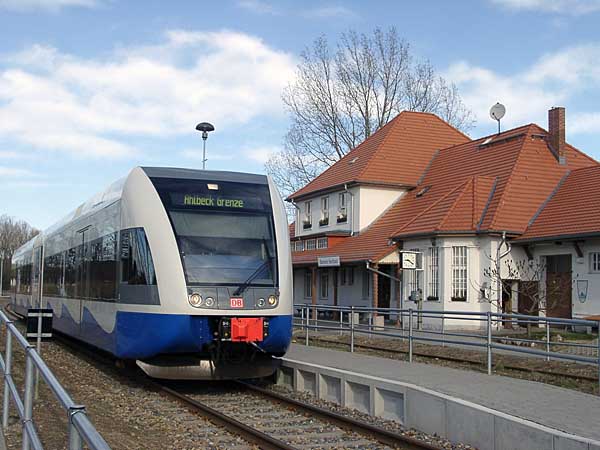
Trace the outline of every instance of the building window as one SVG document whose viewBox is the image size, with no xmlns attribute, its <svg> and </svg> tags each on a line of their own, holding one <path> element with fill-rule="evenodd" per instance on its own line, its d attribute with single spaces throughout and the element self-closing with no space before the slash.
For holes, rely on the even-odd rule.
<svg viewBox="0 0 600 450">
<path fill-rule="evenodd" d="M 343 268 L 343 266 L 340 270 L 340 283 L 341 285 L 345 285 L 346 283 L 346 268 Z"/>
<path fill-rule="evenodd" d="M 456 246 L 452 248 L 452 292 L 451 301 L 467 301 L 467 250 L 468 250 L 466 246 Z"/>
<path fill-rule="evenodd" d="M 344 192 L 339 194 L 338 203 L 338 208 L 337 223 L 342 223 L 347 221 L 347 214 L 346 197 L 346 193 Z"/>
<path fill-rule="evenodd" d="M 317 238 L 317 249 L 326 249 L 328 245 L 328 242 L 327 237 Z"/>
<path fill-rule="evenodd" d="M 328 299 L 329 281 L 329 274 L 327 270 L 325 270 L 320 272 L 320 297 L 323 299 Z"/>
<path fill-rule="evenodd" d="M 303 240 L 299 240 L 295 242 L 295 250 L 296 252 L 300 252 L 304 251 L 304 242 Z"/>
<path fill-rule="evenodd" d="M 319 223 L 320 226 L 325 226 L 329 224 L 329 197 L 322 197 L 321 200 L 321 217 Z"/>
<path fill-rule="evenodd" d="M 370 292 L 371 277 L 371 273 L 368 269 L 363 271 L 362 290 L 362 297 L 365 298 L 369 298 Z"/>
<path fill-rule="evenodd" d="M 590 253 L 590 272 L 596 273 L 600 273 L 600 252 L 594 252 Z"/>
<path fill-rule="evenodd" d="M 316 240 L 314 239 L 309 239 L 307 240 L 306 241 L 306 250 L 315 250 L 316 248 Z"/>
<path fill-rule="evenodd" d="M 347 270 L 347 281 L 348 285 L 353 285 L 354 283 L 354 267 L 348 267 Z"/>
<path fill-rule="evenodd" d="M 310 270 L 306 270 L 304 276 L 304 297 L 307 298 L 311 298 L 312 296 L 312 271 Z"/>
<path fill-rule="evenodd" d="M 438 247 L 429 247 L 429 272 L 428 289 L 428 293 L 427 300 L 435 301 L 439 299 L 439 251 Z"/>
<path fill-rule="evenodd" d="M 311 201 L 307 201 L 304 205 L 304 212 L 303 227 L 304 229 L 308 229 L 312 227 L 312 210 Z"/>
</svg>

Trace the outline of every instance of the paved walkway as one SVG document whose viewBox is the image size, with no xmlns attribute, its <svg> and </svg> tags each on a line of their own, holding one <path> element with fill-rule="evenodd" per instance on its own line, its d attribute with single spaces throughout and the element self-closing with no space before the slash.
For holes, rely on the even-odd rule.
<svg viewBox="0 0 600 450">
<path fill-rule="evenodd" d="M 402 382 L 409 383 L 423 387 L 559 430 L 591 439 L 600 440 L 600 397 L 536 382 L 474 372 L 418 363 L 412 363 L 328 349 L 293 344 L 284 358 L 288 359 L 316 364 Z"/>
</svg>

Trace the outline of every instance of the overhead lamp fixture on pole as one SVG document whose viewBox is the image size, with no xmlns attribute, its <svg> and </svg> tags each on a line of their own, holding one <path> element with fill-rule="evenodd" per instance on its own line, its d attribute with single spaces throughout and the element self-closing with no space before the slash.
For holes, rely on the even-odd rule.
<svg viewBox="0 0 600 450">
<path fill-rule="evenodd" d="M 196 127 L 196 131 L 197 130 L 202 132 L 203 146 L 203 150 L 202 169 L 205 170 L 206 160 L 207 162 L 206 155 L 206 141 L 208 137 L 208 133 L 214 131 L 214 128 L 215 129 L 213 125 L 207 122 L 201 122 L 203 123 L 199 123 Z"/>
</svg>

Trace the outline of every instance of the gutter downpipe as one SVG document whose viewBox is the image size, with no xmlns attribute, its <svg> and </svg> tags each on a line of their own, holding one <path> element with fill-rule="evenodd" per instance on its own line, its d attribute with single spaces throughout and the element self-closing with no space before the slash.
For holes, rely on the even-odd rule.
<svg viewBox="0 0 600 450">
<path fill-rule="evenodd" d="M 354 196 L 355 196 L 352 192 L 348 190 L 347 185 L 345 182 L 344 187 L 344 193 L 348 193 L 351 197 L 351 215 L 352 213 L 351 222 L 351 232 L 350 236 L 354 236 L 354 229 L 353 231 L 354 225 Z"/>
<path fill-rule="evenodd" d="M 500 312 L 502 305 L 502 292 L 501 265 L 501 260 L 507 256 L 511 251 L 511 247 L 510 243 L 506 240 L 506 231 L 502 231 L 502 239 L 497 249 L 497 268 L 498 272 L 497 277 L 497 289 L 498 301 L 497 312 Z M 505 244 L 507 250 L 501 253 L 501 250 Z M 499 329 L 500 324 L 497 322 L 497 328 Z M 509 312 L 512 313 L 512 311 Z"/>
</svg>

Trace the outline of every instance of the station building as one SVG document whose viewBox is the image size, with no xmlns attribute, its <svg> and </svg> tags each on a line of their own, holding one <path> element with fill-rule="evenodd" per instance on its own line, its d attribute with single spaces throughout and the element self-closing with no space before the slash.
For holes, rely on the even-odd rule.
<svg viewBox="0 0 600 450">
<path fill-rule="evenodd" d="M 565 141 L 565 108 L 554 108 L 549 111 L 548 131 L 534 123 L 473 140 L 433 114 L 404 111 L 308 184 L 287 198 L 297 209 L 296 219 L 290 227 L 294 272 L 294 303 L 414 308 L 417 300 L 423 309 L 445 311 L 509 311 L 560 317 L 585 317 L 600 313 L 600 164 Z M 401 270 L 399 251 L 418 251 L 420 270 Z M 564 288 L 552 289 L 560 282 Z"/>
</svg>

